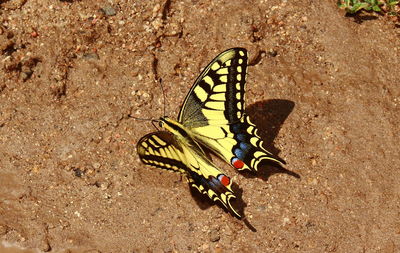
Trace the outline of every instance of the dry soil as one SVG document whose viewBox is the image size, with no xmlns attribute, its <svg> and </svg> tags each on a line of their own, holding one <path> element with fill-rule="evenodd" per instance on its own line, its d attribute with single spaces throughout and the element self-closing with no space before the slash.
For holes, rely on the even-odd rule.
<svg viewBox="0 0 400 253">
<path fill-rule="evenodd" d="M 336 6 L 336 1 L 276 0 L 244 1 L 218 1 L 186 0 L 146 1 L 2 0 L 0 4 L 0 240 L 5 243 L 54 252 L 400 252 L 400 156 L 399 152 L 400 72 L 400 30 L 398 22 L 388 17 L 369 13 L 349 17 Z M 246 47 L 250 55 L 246 95 L 248 113 L 258 127 L 268 149 L 287 161 L 288 170 L 297 173 L 300 178 L 268 165 L 257 175 L 239 173 L 222 162 L 216 161 L 238 185 L 248 223 L 236 219 L 219 206 L 191 191 L 182 176 L 144 165 L 139 161 L 135 146 L 140 137 L 155 130 L 150 122 L 134 120 L 128 116 L 157 118 L 163 115 L 163 97 L 157 81 L 161 78 L 165 90 L 167 115 L 175 118 L 185 96 L 202 68 L 220 52 L 231 47 Z"/>
</svg>

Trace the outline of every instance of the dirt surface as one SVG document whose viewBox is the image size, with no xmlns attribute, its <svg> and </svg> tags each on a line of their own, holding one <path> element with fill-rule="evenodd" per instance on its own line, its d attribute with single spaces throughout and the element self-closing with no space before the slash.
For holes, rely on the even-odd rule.
<svg viewBox="0 0 400 253">
<path fill-rule="evenodd" d="M 387 17 L 370 14 L 348 18 L 336 5 L 336 1 L 197 1 L 99 1 L 1 0 L 0 16 L 0 240 L 32 249 L 55 252 L 294 252 L 400 252 L 400 156 L 399 152 L 400 92 L 400 27 Z M 257 175 L 241 174 L 221 162 L 216 161 L 240 187 L 249 225 L 233 217 L 222 208 L 191 192 L 182 176 L 146 166 L 139 161 L 135 146 L 140 137 L 154 130 L 150 122 L 134 120 L 128 116 L 159 118 L 163 113 L 163 98 L 157 79 L 162 78 L 166 96 L 167 114 L 175 119 L 183 100 L 201 69 L 220 52 L 231 47 L 248 48 L 252 65 L 248 69 L 247 108 L 269 150 L 287 161 L 287 169 L 299 174 L 300 179 L 268 166 Z"/>
</svg>

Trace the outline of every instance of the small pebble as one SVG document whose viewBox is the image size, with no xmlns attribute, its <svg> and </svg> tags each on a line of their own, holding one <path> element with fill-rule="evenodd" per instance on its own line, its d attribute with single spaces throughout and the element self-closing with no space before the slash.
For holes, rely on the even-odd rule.
<svg viewBox="0 0 400 253">
<path fill-rule="evenodd" d="M 85 173 L 79 168 L 74 168 L 71 170 L 73 170 L 76 177 L 83 177 L 81 176 Z"/>
<path fill-rule="evenodd" d="M 109 184 L 106 182 L 102 182 L 104 183 L 100 183 L 100 187 L 102 191 L 103 189 L 103 191 L 109 188 Z"/>
<path fill-rule="evenodd" d="M 99 9 L 107 16 L 112 16 L 116 15 L 116 11 L 115 8 L 114 8 L 111 6 L 106 6 L 106 7 Z"/>
<path fill-rule="evenodd" d="M 90 59 L 99 60 L 99 56 L 95 53 L 87 53 L 83 55 L 83 58 L 86 59 Z"/>
<path fill-rule="evenodd" d="M 43 239 L 41 242 L 39 248 L 40 246 L 40 250 L 42 250 L 44 252 L 49 252 L 51 249 L 51 247 L 47 239 Z"/>
<path fill-rule="evenodd" d="M 216 229 L 214 229 L 210 231 L 210 241 L 212 242 L 216 242 L 220 240 L 220 236 L 218 230 Z"/>
<path fill-rule="evenodd" d="M 316 159 L 312 158 L 311 161 L 311 162 L 314 167 L 317 163 Z"/>
<path fill-rule="evenodd" d="M 101 167 L 101 164 L 97 162 L 95 162 L 92 164 L 93 168 L 98 169 Z"/>
<path fill-rule="evenodd" d="M 268 50 L 268 55 L 272 57 L 276 57 L 278 53 L 276 50 L 270 50 L 269 52 Z"/>
<path fill-rule="evenodd" d="M 28 80 L 29 78 L 29 77 L 28 73 L 22 72 L 20 74 L 20 78 L 24 81 Z"/>
<path fill-rule="evenodd" d="M 283 219 L 283 226 L 288 225 L 286 224 L 290 224 L 290 219 L 286 217 Z"/>
<path fill-rule="evenodd" d="M 199 247 L 199 249 L 202 253 L 203 252 L 209 251 L 210 246 L 207 244 L 203 244 L 203 245 Z"/>
</svg>

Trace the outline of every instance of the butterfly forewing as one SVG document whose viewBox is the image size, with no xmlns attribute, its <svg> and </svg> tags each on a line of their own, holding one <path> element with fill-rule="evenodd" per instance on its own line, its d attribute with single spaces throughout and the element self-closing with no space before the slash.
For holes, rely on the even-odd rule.
<svg viewBox="0 0 400 253">
<path fill-rule="evenodd" d="M 189 92 L 183 104 L 182 108 L 178 117 L 178 121 L 191 128 L 217 124 L 226 124 L 239 121 L 244 112 L 244 89 L 246 76 L 247 60 L 247 54 L 245 49 L 235 48 L 226 51 L 217 56 L 203 71 L 196 81 L 192 88 Z"/>
<path fill-rule="evenodd" d="M 164 131 L 161 131 L 148 134 L 140 139 L 137 146 L 139 156 L 143 163 L 164 169 L 172 170 L 180 173 L 186 176 L 190 186 L 194 187 L 214 201 L 220 202 L 237 217 L 241 217 L 231 204 L 231 200 L 236 198 L 231 188 L 232 183 L 229 178 L 216 167 L 206 156 L 202 149 L 198 146 L 194 145 L 189 147 L 184 139 L 177 138 L 169 132 Z"/>
<path fill-rule="evenodd" d="M 240 170 L 248 169 L 249 170 L 257 171 L 262 160 L 268 160 L 283 166 L 283 161 L 275 157 L 269 152 L 262 147 L 262 142 L 257 134 L 257 130 L 255 126 L 244 112 L 245 105 L 245 101 L 244 97 L 247 65 L 247 51 L 242 48 L 233 48 L 222 53 L 213 60 L 203 71 L 196 81 L 186 98 L 181 109 L 178 119 L 183 125 L 190 129 L 196 139 L 220 156 L 234 167 Z"/>
</svg>

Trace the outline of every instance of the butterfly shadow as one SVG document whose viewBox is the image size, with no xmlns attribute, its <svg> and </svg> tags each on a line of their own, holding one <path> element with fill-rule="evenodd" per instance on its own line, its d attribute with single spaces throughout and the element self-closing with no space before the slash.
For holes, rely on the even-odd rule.
<svg viewBox="0 0 400 253">
<path fill-rule="evenodd" d="M 266 100 L 254 103 L 246 108 L 246 112 L 249 116 L 251 120 L 258 128 L 258 133 L 263 141 L 263 146 L 275 156 L 279 157 L 280 150 L 273 145 L 274 141 L 278 134 L 284 122 L 293 110 L 295 105 L 293 101 L 281 99 L 273 99 L 269 100 Z M 265 159 L 262 163 L 262 169 L 260 169 L 256 175 L 250 172 L 243 172 L 243 176 L 251 178 L 258 177 L 266 181 L 267 181 L 270 176 L 280 173 L 284 173 L 300 179 L 300 175 L 276 164 L 271 162 L 266 162 Z"/>
</svg>

